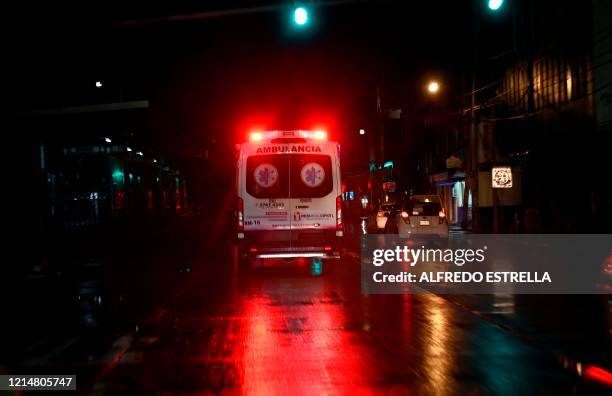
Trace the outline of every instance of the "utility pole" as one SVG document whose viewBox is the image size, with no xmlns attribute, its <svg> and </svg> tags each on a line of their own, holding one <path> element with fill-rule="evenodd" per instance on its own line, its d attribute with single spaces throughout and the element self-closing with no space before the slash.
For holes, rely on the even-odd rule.
<svg viewBox="0 0 612 396">
<path fill-rule="evenodd" d="M 468 192 L 471 192 L 472 202 L 472 229 L 477 230 L 479 226 L 478 205 L 478 133 L 477 129 L 478 127 L 476 115 L 477 97 L 477 78 L 478 56 L 478 13 L 479 7 L 477 2 L 473 1 L 473 20 L 472 24 L 473 28 L 473 56 L 471 86 L 470 117 L 470 124 L 467 142 L 466 165 L 466 183 L 464 191 L 464 215 L 462 218 L 462 227 L 466 228 L 467 224 Z"/>
<path fill-rule="evenodd" d="M 467 226 L 467 221 L 469 206 L 468 202 L 469 196 L 469 192 L 467 180 L 469 173 L 470 166 L 469 149 L 469 133 L 466 133 L 467 129 L 465 119 L 465 109 L 467 105 L 466 95 L 462 95 L 461 99 L 462 119 L 463 141 L 464 146 L 466 149 L 464 152 L 465 179 L 463 191 L 461 225 L 464 230 Z M 462 74 L 462 85 L 461 83 L 462 90 L 466 90 L 466 73 L 465 70 Z"/>
<path fill-rule="evenodd" d="M 493 176 L 493 170 L 497 164 L 497 155 L 495 135 L 495 127 L 492 121 L 490 128 L 488 132 L 489 136 L 489 151 L 491 166 L 491 176 Z M 497 234 L 499 231 L 499 198 L 497 188 L 493 188 L 493 185 L 491 185 L 492 195 L 493 217 L 493 233 Z M 495 119 L 495 112 L 493 107 L 492 118 Z"/>
<path fill-rule="evenodd" d="M 478 230 L 479 226 L 479 215 L 478 210 L 479 206 L 478 191 L 478 126 L 476 110 L 476 94 L 477 84 L 476 79 L 477 55 L 477 50 L 475 47 L 474 64 L 472 74 L 472 90 L 471 99 L 470 122 L 470 132 L 469 136 L 470 142 L 470 155 L 471 159 L 470 164 L 470 189 L 472 196 L 472 230 Z"/>
</svg>

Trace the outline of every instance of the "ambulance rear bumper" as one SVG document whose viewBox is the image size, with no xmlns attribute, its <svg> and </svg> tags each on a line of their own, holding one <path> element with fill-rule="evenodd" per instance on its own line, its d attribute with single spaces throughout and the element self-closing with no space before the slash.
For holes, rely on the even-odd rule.
<svg viewBox="0 0 612 396">
<path fill-rule="evenodd" d="M 297 258 L 304 257 L 339 258 L 339 244 L 341 239 L 336 234 L 335 230 L 274 230 L 272 231 L 257 231 L 245 232 L 245 236 L 241 243 L 246 254 L 251 257 L 266 258 Z"/>
</svg>

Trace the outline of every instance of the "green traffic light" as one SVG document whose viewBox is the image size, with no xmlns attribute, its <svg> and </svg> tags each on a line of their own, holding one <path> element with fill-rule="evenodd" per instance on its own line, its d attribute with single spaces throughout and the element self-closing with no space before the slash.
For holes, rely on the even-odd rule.
<svg viewBox="0 0 612 396">
<path fill-rule="evenodd" d="M 298 7 L 294 9 L 293 14 L 293 22 L 298 26 L 303 26 L 307 24 L 308 22 L 309 16 L 308 11 L 306 8 L 302 7 Z"/>
<path fill-rule="evenodd" d="M 504 2 L 504 0 L 488 0 L 488 8 L 493 11 L 495 11 L 499 10 L 502 6 Z"/>
</svg>

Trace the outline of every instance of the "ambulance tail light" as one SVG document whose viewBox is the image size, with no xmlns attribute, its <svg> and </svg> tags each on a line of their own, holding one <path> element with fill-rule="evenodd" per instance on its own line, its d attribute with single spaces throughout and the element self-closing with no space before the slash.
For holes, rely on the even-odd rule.
<svg viewBox="0 0 612 396">
<path fill-rule="evenodd" d="M 342 208 L 342 200 L 341 195 L 336 197 L 336 236 L 343 236 L 343 229 Z"/>
<path fill-rule="evenodd" d="M 244 238 L 244 203 L 242 198 L 238 196 L 236 203 L 236 217 L 237 225 L 236 223 L 237 228 L 238 238 Z"/>
</svg>

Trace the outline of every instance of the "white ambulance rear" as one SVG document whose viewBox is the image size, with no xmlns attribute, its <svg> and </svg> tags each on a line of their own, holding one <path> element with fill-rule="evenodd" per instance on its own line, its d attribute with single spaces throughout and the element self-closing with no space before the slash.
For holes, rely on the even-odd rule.
<svg viewBox="0 0 612 396">
<path fill-rule="evenodd" d="M 339 241 L 343 234 L 342 222 L 339 144 L 327 140 L 327 134 L 323 131 L 270 131 L 251 133 L 249 142 L 240 145 L 237 166 L 236 188 L 237 192 L 237 237 L 239 241 L 239 256 L 253 263 L 262 263 L 262 259 L 273 258 L 289 259 L 298 258 L 312 258 L 316 260 L 326 258 L 335 258 L 339 256 Z"/>
</svg>

